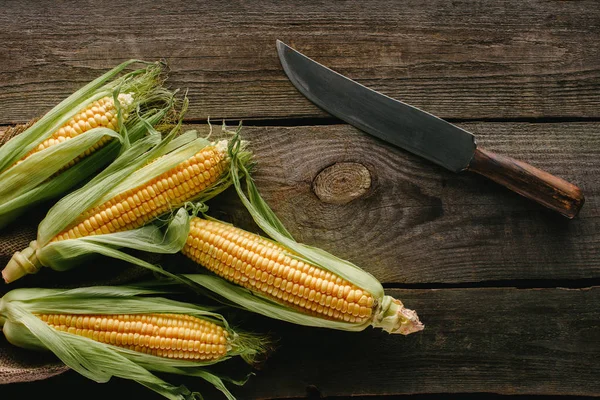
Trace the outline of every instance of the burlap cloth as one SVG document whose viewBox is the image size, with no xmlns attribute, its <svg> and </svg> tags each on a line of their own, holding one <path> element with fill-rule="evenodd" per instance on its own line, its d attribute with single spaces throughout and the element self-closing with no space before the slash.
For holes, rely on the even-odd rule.
<svg viewBox="0 0 600 400">
<path fill-rule="evenodd" d="M 98 258 L 91 263 L 94 265 L 86 265 L 67 272 L 57 272 L 44 268 L 36 275 L 27 276 L 16 282 L 9 285 L 5 284 L 0 280 L 0 297 L 10 290 L 20 287 L 70 287 L 100 285 L 115 285 L 134 281 L 151 275 L 145 269 L 110 259 Z M 41 380 L 60 374 L 69 369 L 50 353 L 43 353 L 30 351 L 18 348 L 7 342 L 3 335 L 0 335 L 0 384 Z M 24 250 L 36 236 L 38 223 L 42 220 L 52 203 L 36 206 L 25 215 L 0 231 L 0 270 L 4 267 L 15 251 Z M 3 133 L 0 129 L 0 146 L 16 135 L 24 131 L 33 121 L 28 124 L 8 128 Z M 153 263 L 161 263 L 161 255 L 131 253 Z"/>
</svg>

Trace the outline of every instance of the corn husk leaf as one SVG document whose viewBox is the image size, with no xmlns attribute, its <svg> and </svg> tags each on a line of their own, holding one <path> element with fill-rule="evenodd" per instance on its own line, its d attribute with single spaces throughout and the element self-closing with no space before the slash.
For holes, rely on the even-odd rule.
<svg viewBox="0 0 600 400">
<path fill-rule="evenodd" d="M 64 165 L 62 160 L 72 160 L 81 154 L 105 136 L 109 136 L 118 140 L 122 139 L 118 133 L 108 128 L 101 127 L 92 129 L 84 134 L 75 137 L 58 145 L 49 147 L 47 150 L 35 153 L 28 158 L 29 162 L 23 162 L 16 165 L 9 170 L 4 174 L 0 175 L 0 180 L 3 184 L 0 188 L 0 199 L 4 199 L 10 196 L 17 196 L 27 191 L 41 183 L 61 169 Z M 47 167 L 32 168 L 31 165 L 47 165 Z"/>
<path fill-rule="evenodd" d="M 130 61 L 122 64 L 79 90 L 61 103 L 21 134 L 16 136 L 0 148 L 0 228 L 12 221 L 30 206 L 61 195 L 106 165 L 145 133 L 144 123 L 140 124 L 136 109 L 143 108 L 143 122 L 156 124 L 164 117 L 173 104 L 173 94 L 161 88 L 159 78 L 161 67 L 157 63 L 129 73 L 113 81 L 106 83 L 134 61 Z M 14 164 L 32 149 L 36 147 L 83 108 L 92 102 L 106 96 L 113 96 L 121 129 L 117 132 L 104 128 L 93 129 L 75 137 L 30 155 L 24 161 Z M 113 140 L 64 171 L 63 167 L 92 147 L 104 136 L 111 136 Z M 122 89 L 134 95 L 134 102 L 125 111 L 117 99 Z M 124 121 L 124 112 L 130 112 L 130 118 Z"/>
<path fill-rule="evenodd" d="M 40 183 L 26 192 L 16 196 L 12 193 L 10 199 L 6 201 L 0 202 L 0 228 L 14 219 L 29 207 L 36 204 L 59 196 L 69 188 L 90 176 L 100 168 L 108 164 L 116 158 L 121 148 L 120 140 L 115 140 L 78 162 L 76 166 L 70 168 L 63 172 Z M 148 121 L 154 125 L 160 122 L 165 116 L 170 107 L 165 107 L 162 109 L 149 111 L 145 117 Z M 147 130 L 144 124 L 138 121 L 133 127 L 129 129 L 129 136 L 133 142 L 144 136 Z"/>
<path fill-rule="evenodd" d="M 146 262 L 119 249 L 124 248 L 163 254 L 173 254 L 179 252 L 185 243 L 186 232 L 189 231 L 189 218 L 185 211 L 181 210 L 176 217 L 171 219 L 165 232 L 155 225 L 149 225 L 133 230 L 52 242 L 37 251 L 37 257 L 41 264 L 57 271 L 65 271 L 81 265 L 90 261 L 90 256 L 99 254 L 108 257 L 121 260 L 148 269 L 159 275 L 189 286 L 196 287 L 193 283 L 183 276 L 174 274 L 159 266 Z"/>
<path fill-rule="evenodd" d="M 130 65 L 140 61 L 134 60 L 129 60 L 119 65 L 96 79 L 74 93 L 57 105 L 23 133 L 15 137 L 0 148 L 0 171 L 4 171 L 11 165 L 22 157 L 45 137 L 48 132 L 52 132 L 58 128 L 76 114 L 90 99 L 95 97 L 101 98 L 112 93 L 112 91 L 120 82 L 105 83 L 116 76 Z M 138 74 L 142 72 L 138 70 L 131 74 Z M 100 93 L 94 93 L 104 86 Z"/>
<path fill-rule="evenodd" d="M 0 326 L 8 340 L 15 345 L 26 348 L 50 350 L 68 366 L 84 376 L 97 382 L 106 382 L 113 376 L 136 381 L 170 399 L 184 399 L 201 397 L 199 393 L 190 392 L 187 388 L 171 385 L 150 372 L 154 371 L 201 377 L 224 393 L 228 399 L 234 399 L 220 377 L 208 371 L 206 367 L 234 356 L 251 357 L 262 351 L 262 338 L 234 332 L 223 317 L 208 307 L 200 307 L 159 297 L 146 297 L 162 293 L 162 291 L 132 287 L 92 287 L 69 290 L 59 289 L 17 289 L 6 294 L 0 301 Z M 174 360 L 141 353 L 111 345 L 97 342 L 87 338 L 55 330 L 34 315 L 41 313 L 94 314 L 115 314 L 109 310 L 118 310 L 122 314 L 170 313 L 191 315 L 210 321 L 227 329 L 232 337 L 232 346 L 225 358 L 215 361 Z"/>
</svg>

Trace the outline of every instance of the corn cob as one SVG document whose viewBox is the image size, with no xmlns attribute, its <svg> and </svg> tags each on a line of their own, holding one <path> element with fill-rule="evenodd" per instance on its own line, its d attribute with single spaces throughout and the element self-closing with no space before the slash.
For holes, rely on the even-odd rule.
<svg viewBox="0 0 600 400">
<path fill-rule="evenodd" d="M 40 319 L 56 330 L 78 335 L 103 343 L 109 344 L 142 353 L 166 358 L 211 361 L 219 360 L 226 356 L 228 348 L 229 334 L 226 330 L 212 322 L 188 315 L 170 314 L 136 314 L 114 315 L 48 314 L 37 314 Z"/>
<path fill-rule="evenodd" d="M 371 318 L 373 310 L 377 305 L 372 295 L 364 291 L 342 278 L 309 263 L 297 260 L 294 253 L 279 244 L 230 225 L 194 217 L 190 223 L 190 229 L 186 244 L 182 250 L 183 254 L 225 279 L 266 296 L 277 302 L 290 306 L 307 313 L 325 318 L 353 323 L 361 323 Z"/>
<path fill-rule="evenodd" d="M 0 147 L 0 228 L 12 222 L 29 207 L 46 200 L 59 197 L 71 188 L 97 172 L 117 157 L 121 148 L 127 148 L 146 134 L 150 125 L 154 126 L 165 120 L 174 103 L 173 94 L 161 86 L 162 67 L 157 62 L 117 77 L 126 68 L 137 61 L 131 60 L 121 64 L 84 86 L 64 100 L 18 135 L 14 135 Z"/>
<path fill-rule="evenodd" d="M 112 376 L 135 381 L 170 399 L 182 400 L 202 397 L 197 392 L 193 393 L 184 386 L 170 384 L 152 373 L 157 372 L 191 376 L 205 379 L 226 395 L 229 400 L 235 400 L 220 377 L 216 376 L 206 367 L 238 355 L 250 364 L 254 364 L 255 357 L 265 351 L 265 337 L 232 330 L 223 316 L 203 307 L 155 296 L 169 291 L 143 288 L 143 284 L 137 287 L 120 286 L 104 286 L 64 289 L 23 288 L 10 291 L 0 298 L 0 330 L 10 344 L 27 349 L 52 352 L 69 367 L 86 377 L 97 382 L 107 382 Z M 120 314 L 106 314 L 106 309 L 118 309 Z M 149 282 L 149 286 L 157 287 L 154 282 Z"/>
<path fill-rule="evenodd" d="M 105 97 L 93 102 L 78 113 L 45 140 L 15 163 L 14 165 L 21 163 L 31 155 L 82 134 L 96 127 L 105 127 L 116 131 L 120 130 L 117 117 L 117 109 L 111 96 L 105 96 Z M 72 166 L 85 157 L 97 150 L 109 141 L 110 137 L 104 136 L 92 147 L 88 149 L 81 155 L 72 160 L 57 172 L 60 172 Z M 133 103 L 133 95 L 122 93 L 118 95 L 118 100 L 122 106 L 126 109 Z M 124 114 L 124 120 L 128 115 Z"/>
<path fill-rule="evenodd" d="M 179 207 L 219 180 L 226 168 L 227 156 L 225 149 L 217 146 L 207 146 L 193 156 L 155 178 L 137 187 L 122 193 L 99 206 L 87 211 L 76 221 L 74 225 L 57 235 L 52 241 L 78 238 L 85 236 L 111 233 L 134 229 L 142 226 L 173 208 Z"/>
<path fill-rule="evenodd" d="M 185 237 L 182 253 L 215 274 L 188 274 L 185 278 L 217 294 L 226 302 L 266 316 L 297 324 L 360 332 L 370 326 L 382 329 L 390 333 L 407 335 L 422 330 L 423 326 L 415 311 L 405 308 L 401 301 L 385 294 L 384 288 L 375 277 L 350 262 L 337 257 L 321 249 L 296 242 L 292 236 L 260 195 L 245 165 L 234 161 L 230 169 L 233 184 L 240 199 L 256 223 L 271 239 L 261 237 L 217 220 L 197 218 L 194 214 L 189 221 L 189 229 L 179 234 Z M 241 173 L 245 178 L 247 194 L 242 190 L 240 178 Z M 232 150 L 232 160 L 237 161 Z"/>
</svg>

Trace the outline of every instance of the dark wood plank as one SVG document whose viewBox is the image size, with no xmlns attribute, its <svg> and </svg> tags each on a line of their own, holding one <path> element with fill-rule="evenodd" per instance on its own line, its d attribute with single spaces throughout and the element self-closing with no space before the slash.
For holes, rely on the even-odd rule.
<svg viewBox="0 0 600 400">
<path fill-rule="evenodd" d="M 352 333 L 304 328 L 249 315 L 243 326 L 264 331 L 269 330 L 279 337 L 279 347 L 244 388 L 235 391 L 239 399 L 303 398 L 308 392 L 316 398 L 319 392 L 323 397 L 432 393 L 465 393 L 480 392 L 505 394 L 568 395 L 597 396 L 600 391 L 598 360 L 600 356 L 600 289 L 570 290 L 558 289 L 526 290 L 504 289 L 389 290 L 390 294 L 402 298 L 406 305 L 417 309 L 426 326 L 424 332 L 406 337 L 389 335 L 372 329 L 359 333 Z M 64 399 L 78 398 L 83 393 L 119 393 L 120 397 L 160 398 L 141 386 L 116 380 L 101 386 L 72 374 L 38 383 L 3 387 L 3 395 L 10 397 L 11 393 L 26 398 L 38 388 L 53 388 L 62 383 L 72 389 L 63 394 Z M 188 387 L 202 389 L 206 386 L 197 380 L 168 376 L 172 382 L 184 382 Z M 206 398 L 220 398 L 209 391 Z"/>
<path fill-rule="evenodd" d="M 471 173 L 454 174 L 406 152 L 387 145 L 347 125 L 299 127 L 245 127 L 242 134 L 250 141 L 258 162 L 255 178 L 263 195 L 298 240 L 320 246 L 365 268 L 383 282 L 396 284 L 463 283 L 512 280 L 592 279 L 600 277 L 599 191 L 600 123 L 539 124 L 515 123 L 469 123 L 461 126 L 477 134 L 479 144 L 494 151 L 520 159 L 570 181 L 582 188 L 587 200 L 579 216 L 570 221 L 484 178 Z M 211 213 L 244 227 L 255 229 L 233 192 L 229 191 L 211 202 Z M 202 132 L 208 131 L 206 125 L 187 125 Z"/>
<path fill-rule="evenodd" d="M 308 385 L 315 386 L 324 396 L 470 392 L 476 391 L 509 394 L 527 394 L 598 395 L 600 387 L 597 377 L 600 371 L 597 361 L 600 356 L 600 328 L 598 306 L 600 299 L 600 288 L 584 290 L 547 289 L 543 290 L 484 289 L 389 291 L 418 311 L 426 327 L 422 334 L 401 337 L 371 330 L 358 334 L 300 328 L 282 324 L 276 329 L 282 334 L 281 347 L 258 376 L 240 393 L 240 397 L 255 399 L 304 395 Z"/>
<path fill-rule="evenodd" d="M 470 118 L 598 117 L 600 80 L 600 9 L 595 1 L 493 1 L 475 0 L 452 2 L 442 0 L 397 2 L 384 0 L 366 5 L 356 0 L 332 3 L 323 1 L 267 3 L 255 0 L 222 4 L 218 2 L 124 1 L 99 2 L 88 1 L 50 3 L 36 2 L 6 2 L 0 15 L 0 59 L 0 124 L 25 121 L 38 115 L 104 70 L 127 58 L 155 59 L 167 58 L 172 68 L 171 85 L 190 89 L 190 119 L 221 118 L 259 118 L 318 117 L 326 115 L 297 93 L 281 70 L 275 48 L 275 39 L 284 40 L 319 61 L 375 89 L 423 108 L 442 117 Z"/>
<path fill-rule="evenodd" d="M 546 280 L 600 278 L 600 234 L 598 228 L 600 213 L 600 127 L 600 123 L 539 124 L 517 123 L 471 123 L 460 125 L 475 133 L 481 146 L 495 152 L 516 158 L 576 184 L 586 196 L 586 202 L 577 218 L 569 220 L 475 173 L 454 174 L 406 152 L 383 143 L 347 125 L 294 127 L 245 127 L 242 132 L 255 152 L 258 166 L 255 176 L 259 190 L 298 240 L 322 247 L 367 269 L 385 283 L 448 283 L 524 279 Z M 232 193 L 214 200 L 212 213 L 248 227 L 248 216 Z"/>
</svg>

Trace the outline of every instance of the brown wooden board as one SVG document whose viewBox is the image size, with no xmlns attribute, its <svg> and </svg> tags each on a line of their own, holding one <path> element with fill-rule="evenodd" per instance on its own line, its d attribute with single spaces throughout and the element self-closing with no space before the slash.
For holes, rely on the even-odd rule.
<svg viewBox="0 0 600 400">
<path fill-rule="evenodd" d="M 26 121 L 41 114 L 82 85 L 123 60 L 133 58 L 152 60 L 166 57 L 172 68 L 172 86 L 190 89 L 190 118 L 295 118 L 328 116 L 296 92 L 281 70 L 275 48 L 275 40 L 279 38 L 317 60 L 371 87 L 443 117 L 466 119 L 495 119 L 552 117 L 599 118 L 600 60 L 600 8 L 595 1 L 460 1 L 380 1 L 368 4 L 355 0 L 340 2 L 315 1 L 299 2 L 288 0 L 268 3 L 257 0 L 239 2 L 119 1 L 101 2 L 87 0 L 75 2 L 5 2 L 0 13 L 0 124 Z"/>
<path fill-rule="evenodd" d="M 347 125 L 292 127 L 243 127 L 243 137 L 249 141 L 258 164 L 254 176 L 261 193 L 298 240 L 320 246 L 363 267 L 387 284 L 474 283 L 517 280 L 543 280 L 547 286 L 552 279 L 569 280 L 596 279 L 600 276 L 600 235 L 598 231 L 600 175 L 600 122 L 541 124 L 517 123 L 463 123 L 462 127 L 475 133 L 480 144 L 493 151 L 520 159 L 570 181 L 582 188 L 587 200 L 579 216 L 571 221 L 484 178 L 469 172 L 454 174 L 425 160 L 377 140 Z M 257 229 L 231 189 L 211 203 L 211 214 L 251 229 Z M 197 129 L 202 135 L 208 132 L 207 125 L 187 125 L 184 129 Z M 580 286 L 586 282 L 562 283 Z"/>
<path fill-rule="evenodd" d="M 571 221 L 484 178 L 469 172 L 454 174 L 425 160 L 377 140 L 347 125 L 292 127 L 243 127 L 243 137 L 250 141 L 258 166 L 254 176 L 262 194 L 299 241 L 318 245 L 367 269 L 383 282 L 392 284 L 467 283 L 515 280 L 574 280 L 598 278 L 600 270 L 600 236 L 598 229 L 600 182 L 600 122 L 540 124 L 520 123 L 465 123 L 460 125 L 476 134 L 478 142 L 490 150 L 517 158 L 577 184 L 587 198 L 580 215 Z M 232 190 L 211 202 L 211 214 L 256 230 Z M 196 129 L 202 134 L 208 133 L 207 125 L 187 125 L 184 129 Z"/>
<path fill-rule="evenodd" d="M 358 334 L 304 329 L 289 327 L 282 331 L 281 351 L 275 355 L 265 371 L 250 382 L 243 392 L 249 398 L 300 396 L 306 392 L 307 385 L 315 385 L 324 396 L 329 395 L 464 392 L 476 391 L 510 394 L 528 393 L 545 394 L 598 395 L 600 387 L 596 377 L 600 372 L 597 361 L 600 356 L 600 326 L 597 303 L 600 299 L 599 289 L 577 290 L 546 289 L 542 290 L 499 289 L 416 290 L 412 291 L 389 290 L 390 294 L 402 299 L 406 305 L 417 310 L 426 327 L 422 333 L 404 337 L 394 336 L 371 330 Z"/>
<path fill-rule="evenodd" d="M 235 391 L 239 399 L 262 399 L 304 397 L 307 393 L 329 396 L 431 393 L 457 393 L 480 392 L 511 394 L 565 395 L 598 395 L 600 388 L 598 360 L 600 356 L 600 289 L 535 289 L 490 288 L 486 289 L 388 290 L 390 294 L 402 299 L 406 305 L 417 310 L 426 326 L 423 332 L 405 337 L 393 335 L 371 329 L 360 333 L 352 333 L 299 327 L 254 316 L 247 316 L 244 327 L 273 332 L 279 338 L 278 349 L 244 387 Z M 38 388 L 56 388 L 61 382 L 71 388 L 60 394 L 65 399 L 77 399 L 84 393 L 103 393 L 125 397 L 160 398 L 141 386 L 116 380 L 102 386 L 72 374 L 40 383 L 6 386 L 3 390 L 3 396 L 17 395 L 26 398 Z M 169 379 L 197 388 L 206 388 L 199 381 L 170 376 Z"/>
<path fill-rule="evenodd" d="M 489 180 L 470 172 L 454 174 L 425 160 L 377 140 L 347 125 L 291 127 L 245 127 L 242 131 L 255 153 L 257 164 L 255 179 L 261 193 L 298 240 L 320 246 L 367 269 L 385 283 L 458 283 L 506 280 L 541 280 L 599 278 L 600 272 L 600 235 L 598 231 L 600 175 L 600 123 L 531 124 L 527 123 L 467 123 L 460 126 L 475 133 L 480 144 L 490 150 L 522 160 L 578 185 L 587 198 L 580 215 L 571 221 Z M 227 196 L 218 198 L 211 203 L 213 215 L 227 219 L 239 225 L 252 227 L 247 214 L 232 191 Z M 206 133 L 206 126 L 191 126 Z"/>
<path fill-rule="evenodd" d="M 206 118 L 247 121 L 242 133 L 259 161 L 255 176 L 259 190 L 298 240 L 320 246 L 369 270 L 409 307 L 417 310 L 426 327 L 424 332 L 403 338 L 371 330 L 359 334 L 303 328 L 240 312 L 230 319 L 245 328 L 274 334 L 278 347 L 245 388 L 236 390 L 239 399 L 314 398 L 391 395 L 493 393 L 505 395 L 600 396 L 600 296 L 600 112 L 600 8 L 595 0 L 569 2 L 554 0 L 377 1 L 229 2 L 124 1 L 84 2 L 4 2 L 0 18 L 0 125 L 25 122 L 42 114 L 78 88 L 120 62 L 130 58 L 169 61 L 171 88 L 189 89 L 188 126 L 207 132 Z M 280 68 L 274 40 L 280 39 L 316 60 L 368 86 L 449 120 L 474 133 L 482 148 L 529 163 L 579 186 L 587 199 L 579 215 L 571 221 L 476 174 L 454 174 L 334 120 L 298 93 Z M 106 396 L 159 398 L 136 383 L 115 380 L 101 386 L 71 372 L 46 381 L 2 386 L 2 398 L 27 398 L 62 387 L 61 397 L 77 399 L 84 393 Z M 255 231 L 256 227 L 231 191 L 211 201 L 210 214 Z M 193 378 L 167 377 L 203 391 L 208 399 L 222 398 Z M 232 368 L 239 373 L 249 371 L 235 362 Z"/>
</svg>

